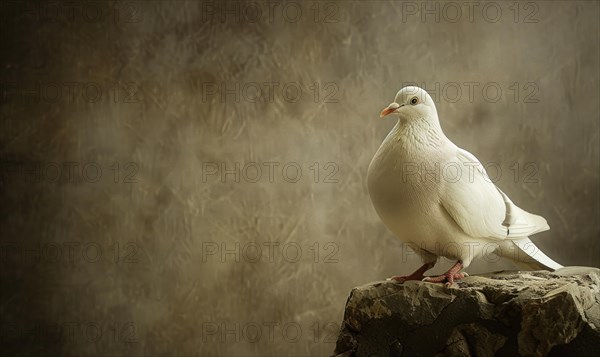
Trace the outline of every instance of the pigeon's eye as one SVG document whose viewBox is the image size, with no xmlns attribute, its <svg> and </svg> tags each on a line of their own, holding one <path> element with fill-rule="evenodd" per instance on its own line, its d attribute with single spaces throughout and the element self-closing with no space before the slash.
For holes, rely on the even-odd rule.
<svg viewBox="0 0 600 357">
<path fill-rule="evenodd" d="M 418 101 L 417 97 L 413 97 L 410 101 L 411 106 L 412 105 L 416 105 L 418 102 Z"/>
</svg>

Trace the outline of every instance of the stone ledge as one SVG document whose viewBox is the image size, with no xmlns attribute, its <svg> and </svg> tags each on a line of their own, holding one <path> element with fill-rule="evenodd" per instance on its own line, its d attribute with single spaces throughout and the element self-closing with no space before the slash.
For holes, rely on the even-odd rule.
<svg viewBox="0 0 600 357">
<path fill-rule="evenodd" d="M 376 282 L 353 289 L 346 304 L 345 314 L 334 355 L 339 356 L 528 356 L 584 356 L 595 355 L 600 349 L 600 269 L 585 267 L 566 267 L 554 272 L 540 271 L 528 272 L 506 271 L 466 277 L 450 288 L 443 285 L 417 281 L 410 281 L 403 284 L 389 281 Z"/>
</svg>

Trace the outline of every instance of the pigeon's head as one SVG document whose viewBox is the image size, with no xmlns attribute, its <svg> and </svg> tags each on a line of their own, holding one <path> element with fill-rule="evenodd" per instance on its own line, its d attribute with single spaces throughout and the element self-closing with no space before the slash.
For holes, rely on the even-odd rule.
<svg viewBox="0 0 600 357">
<path fill-rule="evenodd" d="M 394 114 L 406 119 L 420 118 L 427 117 L 432 115 L 437 116 L 437 111 L 433 100 L 430 96 L 424 89 L 414 86 L 408 86 L 403 88 L 396 94 L 395 101 L 381 111 L 380 117 L 384 117 L 391 114 Z"/>
</svg>

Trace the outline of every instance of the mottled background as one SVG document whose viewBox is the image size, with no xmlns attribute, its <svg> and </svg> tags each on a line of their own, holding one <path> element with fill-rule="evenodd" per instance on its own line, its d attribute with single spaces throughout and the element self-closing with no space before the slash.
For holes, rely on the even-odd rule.
<svg viewBox="0 0 600 357">
<path fill-rule="evenodd" d="M 323 2 L 230 2 L 170 1 L 23 2 L 1 1 L 1 85 L 1 291 L 0 299 L 2 354 L 266 356 L 331 354 L 346 298 L 352 287 L 412 270 L 421 263 L 381 223 L 371 205 L 364 181 L 369 161 L 394 122 L 377 118 L 401 86 L 413 82 L 433 92 L 444 130 L 453 141 L 501 170 L 496 183 L 522 207 L 546 217 L 552 229 L 533 238 L 546 253 L 565 265 L 600 266 L 599 224 L 599 7 L 597 1 L 439 3 L 361 1 Z M 472 264 L 469 273 L 515 268 L 508 262 L 487 259 Z M 445 258 L 435 269 L 439 273 L 451 265 Z"/>
</svg>

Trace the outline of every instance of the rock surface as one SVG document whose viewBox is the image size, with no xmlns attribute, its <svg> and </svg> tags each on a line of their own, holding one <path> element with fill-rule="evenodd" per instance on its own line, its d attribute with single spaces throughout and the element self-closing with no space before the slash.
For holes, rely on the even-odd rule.
<svg viewBox="0 0 600 357">
<path fill-rule="evenodd" d="M 341 356 L 590 356 L 600 352 L 600 269 L 584 267 L 566 267 L 551 273 L 546 271 L 524 272 L 501 272 L 467 277 L 450 287 L 439 284 L 416 281 L 410 281 L 403 284 L 389 281 L 377 282 L 353 289 L 347 302 L 343 324 L 338 338 L 334 355 Z"/>
</svg>

